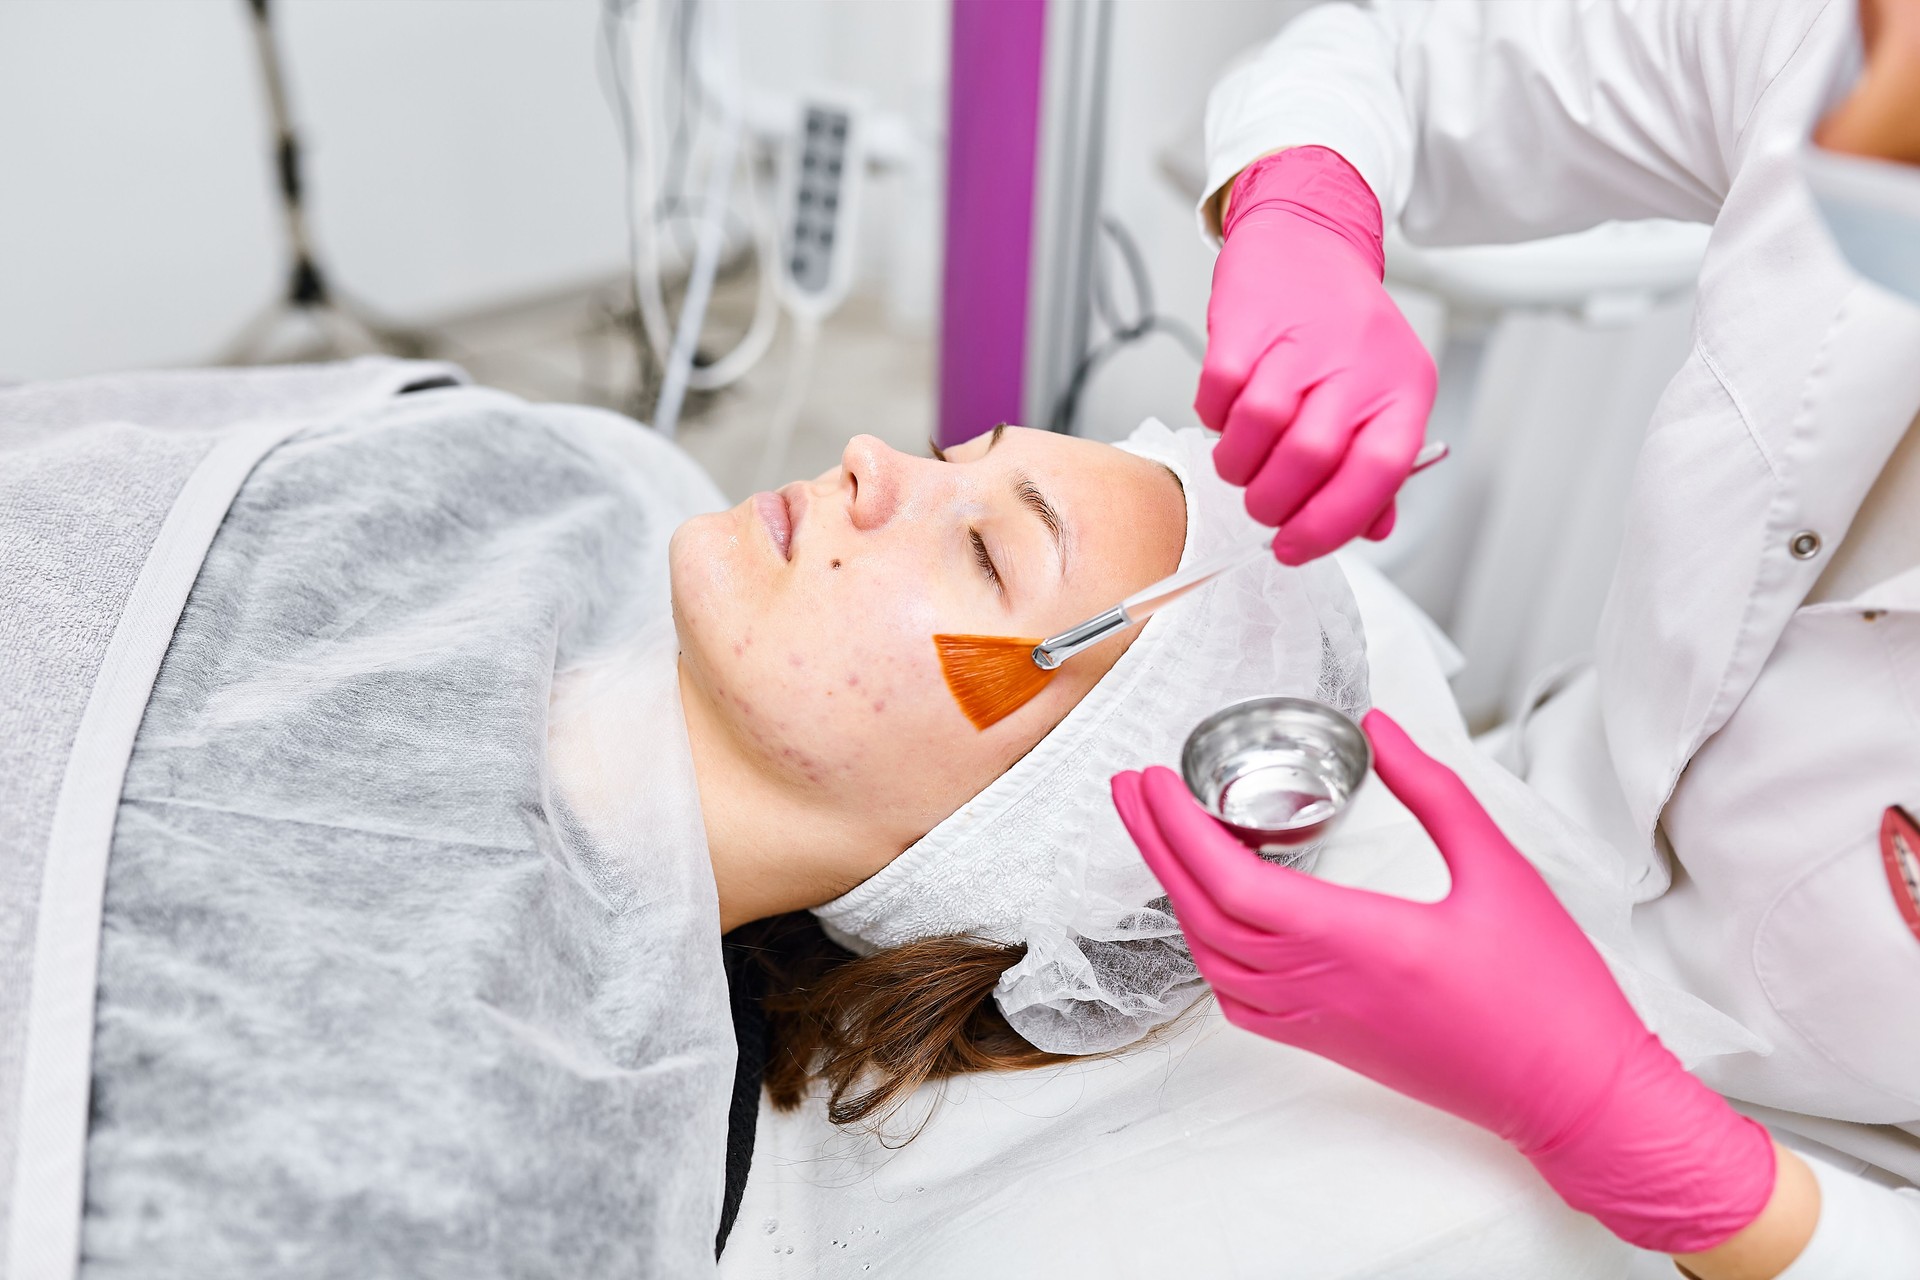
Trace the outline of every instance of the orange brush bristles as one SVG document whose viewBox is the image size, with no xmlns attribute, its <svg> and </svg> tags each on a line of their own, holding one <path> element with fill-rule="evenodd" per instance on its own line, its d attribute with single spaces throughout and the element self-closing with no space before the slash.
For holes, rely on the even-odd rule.
<svg viewBox="0 0 1920 1280">
<path fill-rule="evenodd" d="M 1040 639 L 945 634 L 933 636 L 945 679 L 952 696 L 975 727 L 982 731 L 1035 698 L 1056 672 L 1038 667 L 1032 657 Z"/>
</svg>

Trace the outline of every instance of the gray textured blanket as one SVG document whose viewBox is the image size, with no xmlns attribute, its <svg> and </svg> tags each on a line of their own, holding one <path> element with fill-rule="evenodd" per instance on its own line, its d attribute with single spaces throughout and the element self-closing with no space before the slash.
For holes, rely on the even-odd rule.
<svg viewBox="0 0 1920 1280">
<path fill-rule="evenodd" d="M 204 551 L 238 486 L 260 455 L 298 427 L 388 401 L 410 384 L 461 379 L 451 367 L 379 360 L 275 370 L 147 373 L 22 386 L 0 391 L 0 1277 L 70 1273 L 76 1249 L 100 896 L 122 773 L 151 683 Z"/>
<path fill-rule="evenodd" d="M 461 389 L 394 397 L 420 370 L 384 365 L 308 373 L 336 390 L 283 396 L 283 412 L 209 412 L 209 374 L 166 428 L 103 429 L 137 444 L 116 479 L 147 479 L 121 519 L 110 458 L 60 473 L 57 458 L 99 452 L 45 411 L 13 440 L 43 483 L 0 487 L 30 524 L 24 490 L 62 507 L 32 568 L 40 595 L 23 603 L 17 557 L 0 557 L 8 636 L 35 641 L 33 663 L 10 663 L 0 713 L 28 730 L 57 769 L 25 769 L 1 785 L 7 833 L 0 963 L 30 994 L 0 994 L 0 1178 L 11 1174 L 8 1255 L 14 1276 L 109 1275 L 690 1275 L 711 1264 L 732 1045 L 696 808 L 670 805 L 648 850 L 597 848 L 548 791 L 543 748 L 548 680 L 569 655 L 643 630 L 665 613 L 665 534 L 717 495 L 681 454 L 625 420 Z M 664 636 L 659 652 L 661 770 L 691 794 Z"/>
</svg>

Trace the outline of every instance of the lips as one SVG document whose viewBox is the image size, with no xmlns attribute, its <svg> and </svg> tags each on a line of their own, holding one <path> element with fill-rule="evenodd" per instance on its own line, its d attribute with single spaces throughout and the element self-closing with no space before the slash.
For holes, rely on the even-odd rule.
<svg viewBox="0 0 1920 1280">
<path fill-rule="evenodd" d="M 755 495 L 752 501 L 756 513 L 766 528 L 774 546 L 785 559 L 791 560 L 791 549 L 793 526 L 792 512 L 785 497 L 781 493 L 763 492 Z"/>
</svg>

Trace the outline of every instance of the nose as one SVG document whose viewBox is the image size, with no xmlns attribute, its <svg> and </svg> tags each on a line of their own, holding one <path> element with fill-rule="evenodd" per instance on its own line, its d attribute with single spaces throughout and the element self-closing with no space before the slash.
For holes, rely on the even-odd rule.
<svg viewBox="0 0 1920 1280">
<path fill-rule="evenodd" d="M 900 509 L 908 479 L 908 459 L 873 435 L 856 435 L 849 440 L 842 454 L 842 475 L 848 498 L 850 519 L 856 530 L 869 531 L 883 527 L 892 520 Z"/>
</svg>

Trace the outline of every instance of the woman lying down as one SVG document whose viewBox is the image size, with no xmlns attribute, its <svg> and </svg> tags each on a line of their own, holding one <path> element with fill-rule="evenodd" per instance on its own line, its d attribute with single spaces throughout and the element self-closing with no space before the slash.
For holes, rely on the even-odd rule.
<svg viewBox="0 0 1920 1280">
<path fill-rule="evenodd" d="M 1364 653 L 1343 579 L 1332 566 L 1247 575 L 1070 664 L 1033 703 L 981 732 L 944 688 L 934 633 L 1044 634 L 1091 614 L 1250 527 L 1209 467 L 1200 438 L 1148 424 L 1121 447 L 1007 427 L 935 456 L 909 456 L 856 436 L 836 469 L 729 509 L 685 454 L 623 418 L 455 388 L 410 396 L 280 444 L 251 472 L 207 553 L 157 679 L 128 768 L 109 866 L 96 1016 L 83 1252 L 91 1270 L 157 1273 L 692 1275 L 713 1264 L 735 1056 L 721 933 L 771 920 L 764 958 L 805 985 L 771 981 L 770 1085 L 788 1103 L 819 1081 L 842 1121 L 874 1121 L 925 1079 L 1126 1047 L 1182 1012 L 1203 989 L 1107 796 L 1107 777 L 1142 760 L 1172 760 L 1190 724 L 1226 700 L 1262 691 L 1314 694 L 1357 713 L 1365 698 Z M 833 951 L 792 915 L 812 909 Z"/>
<path fill-rule="evenodd" d="M 725 511 L 707 478 L 675 447 L 620 417 L 458 388 L 409 396 L 296 435 L 267 454 L 240 489 L 205 557 L 149 700 L 126 776 L 107 874 L 87 1147 L 83 1271 L 205 1275 L 695 1275 L 712 1268 L 722 1223 L 736 1051 L 721 936 L 736 929 L 764 964 L 767 1087 L 777 1104 L 825 1095 L 836 1122 L 873 1125 L 925 1081 L 1151 1045 L 1203 992 L 1165 903 L 1109 803 L 1110 774 L 1172 759 L 1191 724 L 1227 701 L 1259 693 L 1303 693 L 1359 714 L 1367 698 L 1364 649 L 1346 582 L 1331 563 L 1235 574 L 1068 667 L 1030 705 L 979 732 L 945 690 L 931 637 L 938 632 L 1045 635 L 1254 530 L 1207 459 L 1205 438 L 1148 423 L 1119 447 L 1010 427 L 927 457 L 856 436 L 836 469 Z"/>
</svg>

